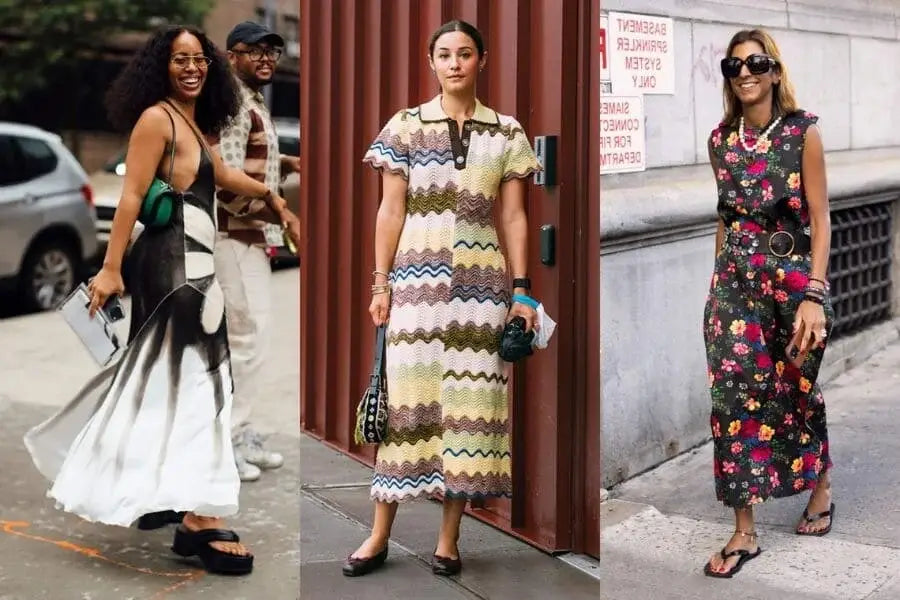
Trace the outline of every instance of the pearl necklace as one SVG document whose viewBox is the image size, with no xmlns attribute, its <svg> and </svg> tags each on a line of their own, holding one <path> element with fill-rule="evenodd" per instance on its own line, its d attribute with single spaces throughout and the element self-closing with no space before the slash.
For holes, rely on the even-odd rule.
<svg viewBox="0 0 900 600">
<path fill-rule="evenodd" d="M 768 137 L 781 120 L 781 116 L 777 117 L 761 135 L 757 139 L 753 145 L 748 145 L 745 139 L 744 119 L 743 114 L 740 118 L 739 127 L 739 138 L 743 147 L 747 152 L 751 152 L 755 151 L 760 141 Z"/>
</svg>

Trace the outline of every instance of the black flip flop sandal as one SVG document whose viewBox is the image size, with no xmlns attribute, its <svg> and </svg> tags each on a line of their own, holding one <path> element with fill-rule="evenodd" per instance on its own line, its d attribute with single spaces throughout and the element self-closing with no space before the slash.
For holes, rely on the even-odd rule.
<svg viewBox="0 0 900 600">
<path fill-rule="evenodd" d="M 807 509 L 804 509 L 803 514 L 803 518 L 807 525 L 828 517 L 829 522 L 827 527 L 820 531 L 803 532 L 799 530 L 795 530 L 795 534 L 803 536 L 813 536 L 820 537 L 828 534 L 831 530 L 834 520 L 835 504 L 831 502 L 829 510 L 811 515 L 809 514 Z"/>
<path fill-rule="evenodd" d="M 734 566 L 728 571 L 723 574 L 713 570 L 709 561 L 704 568 L 704 575 L 716 578 L 731 578 L 739 572 L 745 563 L 757 557 L 762 553 L 762 549 L 757 546 L 757 550 L 753 553 L 743 549 L 736 549 L 726 553 L 725 548 L 720 551 L 720 555 L 725 562 L 731 557 L 738 556 L 738 560 Z M 757 537 L 756 532 L 749 532 L 737 531 L 736 533 L 753 538 Z"/>
<path fill-rule="evenodd" d="M 218 550 L 208 544 L 215 541 L 232 542 L 239 542 L 240 538 L 234 531 L 221 529 L 206 529 L 195 531 L 190 531 L 182 525 L 176 529 L 172 551 L 181 556 L 186 557 L 198 556 L 207 572 L 218 574 L 239 575 L 249 574 L 253 568 L 253 555 L 236 555 Z"/>
</svg>

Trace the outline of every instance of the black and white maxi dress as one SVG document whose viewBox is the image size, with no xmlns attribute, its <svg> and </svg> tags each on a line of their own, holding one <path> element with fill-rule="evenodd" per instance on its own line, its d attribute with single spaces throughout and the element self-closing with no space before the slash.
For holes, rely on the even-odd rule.
<svg viewBox="0 0 900 600">
<path fill-rule="evenodd" d="M 127 527 L 144 513 L 166 510 L 192 511 L 205 516 L 228 516 L 237 512 L 240 483 L 234 460 L 230 432 L 232 385 L 222 291 L 215 276 L 213 254 L 216 235 L 213 164 L 203 145 L 195 182 L 182 193 L 171 224 L 164 228 L 144 231 L 133 245 L 129 258 L 132 304 L 128 346 L 120 360 L 91 379 L 67 406 L 26 434 L 25 443 L 38 470 L 53 483 L 47 495 L 56 501 L 57 507 L 91 521 Z"/>
</svg>

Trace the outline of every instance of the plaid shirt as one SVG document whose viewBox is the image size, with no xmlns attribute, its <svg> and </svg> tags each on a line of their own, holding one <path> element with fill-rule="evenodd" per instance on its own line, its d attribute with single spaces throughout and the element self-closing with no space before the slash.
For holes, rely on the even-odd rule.
<svg viewBox="0 0 900 600">
<path fill-rule="evenodd" d="M 216 144 L 225 164 L 244 170 L 247 175 L 266 184 L 269 189 L 277 193 L 281 177 L 281 160 L 276 130 L 262 94 L 252 90 L 241 80 L 237 79 L 241 97 L 241 106 L 237 115 L 222 131 Z M 232 238 L 239 239 L 249 244 L 267 246 L 264 228 L 278 229 L 278 235 L 273 239 L 280 239 L 280 227 L 253 218 L 254 214 L 265 208 L 266 202 L 262 199 L 239 196 L 227 190 L 217 189 L 218 206 L 217 211 L 218 230 Z"/>
</svg>

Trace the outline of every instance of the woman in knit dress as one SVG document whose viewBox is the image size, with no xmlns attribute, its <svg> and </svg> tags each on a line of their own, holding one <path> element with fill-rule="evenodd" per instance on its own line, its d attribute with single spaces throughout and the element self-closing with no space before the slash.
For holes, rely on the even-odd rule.
<svg viewBox="0 0 900 600">
<path fill-rule="evenodd" d="M 830 530 L 835 508 L 831 502 L 829 454 L 824 402 L 816 381 L 833 315 L 826 280 L 831 236 L 822 140 L 813 114 L 798 109 L 785 65 L 772 38 L 763 31 L 740 31 L 732 39 L 722 63 L 726 116 L 709 138 L 709 152 L 718 188 L 718 212 L 720 217 L 714 273 L 705 312 L 704 326 L 712 401 L 711 427 L 714 439 L 714 468 L 717 498 L 736 512 L 735 534 L 705 566 L 707 576 L 729 578 L 759 553 L 752 506 L 765 500 L 813 491 L 795 532 L 802 535 L 824 535 Z"/>
<path fill-rule="evenodd" d="M 524 208 L 525 178 L 540 169 L 522 126 L 511 116 L 501 115 L 477 101 L 475 90 L 476 77 L 487 59 L 479 30 L 464 22 L 455 21 L 438 28 L 429 41 L 429 63 L 441 86 L 441 95 L 421 105 L 399 111 L 387 122 L 363 160 L 383 173 L 383 200 L 377 215 L 374 283 L 370 312 L 376 325 L 387 323 L 386 371 L 389 402 L 388 434 L 378 449 L 371 495 L 376 507 L 372 534 L 347 560 L 342 571 L 349 576 L 363 575 L 382 565 L 386 557 L 391 527 L 399 502 L 440 493 L 444 498 L 444 512 L 432 565 L 435 574 L 453 575 L 461 569 L 457 545 L 460 523 L 467 499 L 510 496 L 511 488 L 506 367 L 498 354 L 500 334 L 507 320 L 518 315 L 532 328 L 537 314 L 529 306 L 511 301 L 509 290 L 527 295 L 527 222 Z M 497 203 L 507 252 L 505 259 L 493 224 Z"/>
</svg>

